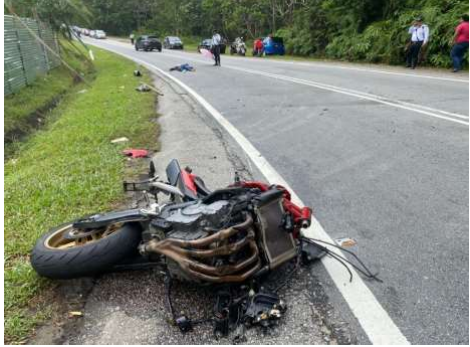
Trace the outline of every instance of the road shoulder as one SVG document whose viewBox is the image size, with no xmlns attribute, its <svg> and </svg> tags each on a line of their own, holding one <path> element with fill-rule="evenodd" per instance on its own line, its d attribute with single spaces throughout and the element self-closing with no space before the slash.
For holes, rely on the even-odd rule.
<svg viewBox="0 0 470 347">
<path fill-rule="evenodd" d="M 214 339 L 211 324 L 196 326 L 193 332 L 182 334 L 177 327 L 170 325 L 168 312 L 165 303 L 165 289 L 162 276 L 157 269 L 131 272 L 107 274 L 96 280 L 83 308 L 83 316 L 73 329 L 66 330 L 60 342 L 67 344 L 231 344 L 231 339 Z M 164 170 L 170 159 L 177 158 L 182 166 L 189 166 L 204 179 L 209 188 L 225 186 L 232 181 L 236 170 L 245 179 L 259 178 L 260 174 L 251 169 L 245 158 L 239 156 L 236 146 L 227 138 L 210 117 L 183 90 L 156 77 L 155 86 L 164 94 L 159 99 L 158 110 L 159 114 L 161 150 L 153 159 L 160 177 L 165 177 Z M 247 331 L 245 344 L 324 344 L 351 343 L 351 335 L 346 324 L 335 321 L 335 315 L 328 303 L 328 298 L 315 274 L 319 263 L 309 268 L 302 268 L 279 294 L 287 301 L 288 311 L 277 326 L 266 334 L 256 328 Z M 173 299 L 176 309 L 194 319 L 210 316 L 213 304 L 213 298 L 210 288 L 199 288 L 192 285 L 177 283 L 174 288 Z"/>
</svg>

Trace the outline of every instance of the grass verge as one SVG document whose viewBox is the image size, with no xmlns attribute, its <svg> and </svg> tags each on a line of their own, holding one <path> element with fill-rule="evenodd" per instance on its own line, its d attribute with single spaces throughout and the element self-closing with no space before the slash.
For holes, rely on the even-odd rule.
<svg viewBox="0 0 470 347">
<path fill-rule="evenodd" d="M 5 343 L 23 343 L 33 333 L 35 325 L 50 316 L 50 305 L 42 297 L 54 284 L 37 276 L 29 264 L 29 254 L 37 238 L 51 227 L 79 216 L 109 209 L 123 198 L 121 182 L 124 174 L 126 160 L 120 153 L 124 146 L 141 147 L 158 150 L 158 126 L 153 120 L 155 116 L 155 93 L 139 93 L 134 90 L 140 81 L 133 75 L 135 64 L 114 54 L 95 49 L 96 78 L 84 91 L 82 85 L 70 91 L 53 111 L 46 126 L 30 137 L 18 150 L 15 158 L 5 162 L 4 187 L 4 240 L 5 250 L 4 315 Z M 125 136 L 131 140 L 124 145 L 111 144 L 110 140 Z M 150 77 L 144 73 L 144 80 L 150 84 Z"/>
<path fill-rule="evenodd" d="M 17 141 L 30 133 L 41 125 L 48 114 L 50 109 L 56 106 L 60 101 L 73 86 L 81 82 L 80 77 L 75 75 L 67 68 L 63 65 L 60 66 L 50 71 L 47 75 L 38 78 L 30 85 L 21 89 L 16 93 L 9 95 L 4 98 L 4 142 L 11 143 Z M 91 80 L 94 78 L 94 67 L 86 58 L 83 51 L 78 50 L 68 42 L 64 41 L 61 45 L 62 58 L 71 66 L 85 78 Z"/>
</svg>

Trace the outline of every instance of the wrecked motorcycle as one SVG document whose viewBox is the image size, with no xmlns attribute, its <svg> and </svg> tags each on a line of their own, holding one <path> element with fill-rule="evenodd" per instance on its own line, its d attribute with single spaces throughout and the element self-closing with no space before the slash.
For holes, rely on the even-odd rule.
<svg viewBox="0 0 470 347">
<path fill-rule="evenodd" d="M 38 240 L 31 254 L 31 264 L 38 274 L 49 278 L 62 279 L 93 275 L 132 265 L 134 259 L 139 259 L 138 264 L 152 264 L 164 268 L 168 303 L 175 324 L 184 332 L 191 330 L 195 322 L 184 316 L 178 317 L 172 307 L 170 291 L 172 279 L 217 286 L 213 322 L 215 332 L 225 335 L 244 324 L 268 326 L 282 316 L 286 304 L 275 294 L 294 272 L 300 260 L 307 263 L 328 253 L 334 258 L 339 256 L 319 244 L 302 236 L 301 229 L 310 227 L 312 212 L 310 208 L 298 206 L 291 201 L 291 195 L 284 187 L 256 181 L 243 181 L 236 175 L 234 183 L 224 188 L 210 191 L 205 185 L 203 180 L 188 168 L 181 169 L 177 160 L 172 160 L 166 168 L 167 182 L 159 180 L 152 162 L 150 166 L 150 179 L 139 182 L 124 182 L 124 191 L 142 191 L 148 200 L 146 207 L 93 215 L 81 218 L 52 229 Z M 275 290 L 266 293 L 259 284 L 265 275 L 282 266 L 295 263 L 294 268 Z M 169 197 L 164 201 L 158 202 L 162 192 Z"/>
<path fill-rule="evenodd" d="M 238 283 L 264 274 L 295 258 L 298 252 L 297 244 L 301 228 L 309 227 L 311 219 L 311 208 L 300 207 L 291 202 L 290 193 L 283 187 L 264 183 L 237 180 L 226 188 L 209 191 L 201 178 L 191 172 L 189 168 L 182 170 L 177 161 L 172 160 L 166 170 L 169 182 L 163 182 L 154 177 L 145 182 L 125 183 L 125 190 L 143 190 L 154 196 L 154 202 L 145 208 L 91 215 L 57 227 L 41 237 L 34 248 L 31 257 L 32 266 L 40 275 L 51 278 L 61 279 L 92 275 L 109 270 L 125 258 L 138 252 L 147 260 L 165 265 L 172 277 L 200 283 Z M 170 202 L 158 204 L 158 193 L 164 193 L 170 195 Z"/>
</svg>

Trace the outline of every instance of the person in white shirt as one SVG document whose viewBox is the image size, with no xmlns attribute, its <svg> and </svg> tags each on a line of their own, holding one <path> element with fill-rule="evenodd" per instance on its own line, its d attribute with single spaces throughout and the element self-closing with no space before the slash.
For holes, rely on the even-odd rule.
<svg viewBox="0 0 470 347">
<path fill-rule="evenodd" d="M 212 44 L 211 49 L 214 56 L 215 62 L 214 66 L 220 66 L 220 51 L 221 37 L 215 30 L 212 37 Z"/>
<path fill-rule="evenodd" d="M 406 58 L 407 67 L 415 69 L 418 63 L 419 54 L 421 49 L 427 45 L 429 38 L 429 27 L 423 23 L 421 18 L 417 18 L 413 24 L 409 29 L 408 32 L 410 35 L 410 42 L 409 47 Z"/>
</svg>

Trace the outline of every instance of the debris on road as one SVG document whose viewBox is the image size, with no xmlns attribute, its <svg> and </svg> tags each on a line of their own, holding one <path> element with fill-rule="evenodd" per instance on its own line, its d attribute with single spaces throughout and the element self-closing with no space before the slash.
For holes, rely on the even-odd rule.
<svg viewBox="0 0 470 347">
<path fill-rule="evenodd" d="M 69 314 L 69 318 L 72 318 L 83 317 L 83 313 L 80 311 L 70 311 Z"/>
<path fill-rule="evenodd" d="M 148 157 L 149 152 L 147 150 L 143 149 L 124 149 L 122 153 L 126 156 L 128 156 L 134 158 L 143 158 Z"/>
<path fill-rule="evenodd" d="M 188 167 L 182 170 L 177 160 L 173 159 L 166 168 L 167 181 L 159 181 L 157 175 L 140 182 L 124 182 L 124 191 L 142 191 L 146 198 L 147 208 L 124 210 L 88 216 L 71 222 L 68 228 L 53 229 L 43 237 L 66 231 L 62 239 L 49 237 L 45 239 L 69 244 L 71 240 L 121 233 L 121 238 L 113 239 L 115 243 L 94 241 L 94 264 L 83 266 L 83 259 L 88 259 L 88 253 L 84 251 L 73 254 L 81 244 L 63 249 L 60 243 L 53 243 L 46 249 L 41 238 L 36 244 L 31 261 L 34 268 L 40 275 L 58 279 L 91 275 L 106 271 L 158 267 L 165 275 L 166 296 L 173 323 L 183 334 L 192 331 L 194 325 L 213 322 L 215 336 L 224 337 L 235 331 L 237 341 L 243 341 L 245 328 L 259 326 L 265 330 L 276 325 L 286 310 L 286 304 L 277 294 L 292 278 L 302 265 L 308 265 L 327 254 L 340 262 L 353 277 L 347 262 L 367 277 L 378 280 L 353 253 L 335 244 L 306 237 L 301 231 L 310 226 L 312 211 L 308 206 L 301 207 L 291 201 L 291 193 L 281 185 L 271 185 L 258 181 L 243 181 L 236 172 L 233 183 L 224 188 L 209 191 L 201 178 Z M 173 307 L 171 292 L 172 284 L 174 280 L 212 286 L 216 301 L 212 316 L 193 320 Z M 292 268 L 268 287 L 265 282 L 267 275 L 279 270 L 282 265 Z M 125 149 L 123 154 L 136 158 L 147 157 L 148 151 L 144 149 Z M 353 263 L 339 253 L 332 251 L 321 243 L 341 249 L 355 257 L 360 266 Z M 50 260 L 44 267 L 43 256 L 48 256 L 54 247 L 55 266 L 51 271 Z M 100 252 L 109 254 L 108 248 L 115 249 L 115 258 L 111 263 L 104 257 L 99 257 Z M 73 255 L 72 262 L 64 263 L 62 254 Z M 170 196 L 168 202 L 163 202 L 157 197 L 161 193 Z M 81 312 L 74 311 L 72 317 L 80 316 Z"/>
<path fill-rule="evenodd" d="M 126 137 L 121 137 L 119 138 L 118 138 L 111 140 L 111 143 L 115 144 L 118 143 L 127 142 L 130 140 Z"/>
<path fill-rule="evenodd" d="M 164 95 L 155 88 L 144 83 L 141 83 L 136 89 L 136 91 L 143 92 L 148 92 L 152 90 L 158 95 L 162 96 Z"/>
<path fill-rule="evenodd" d="M 173 71 L 188 72 L 186 71 L 192 72 L 196 71 L 194 67 L 186 63 L 184 64 L 178 65 L 173 67 L 168 70 Z"/>
<path fill-rule="evenodd" d="M 136 89 L 136 91 L 143 92 L 147 92 L 151 91 L 151 89 L 147 84 L 143 83 L 141 83 Z"/>
<path fill-rule="evenodd" d="M 356 245 L 357 243 L 354 239 L 346 237 L 342 238 L 339 238 L 335 240 L 337 244 L 341 247 L 351 247 Z"/>
</svg>

